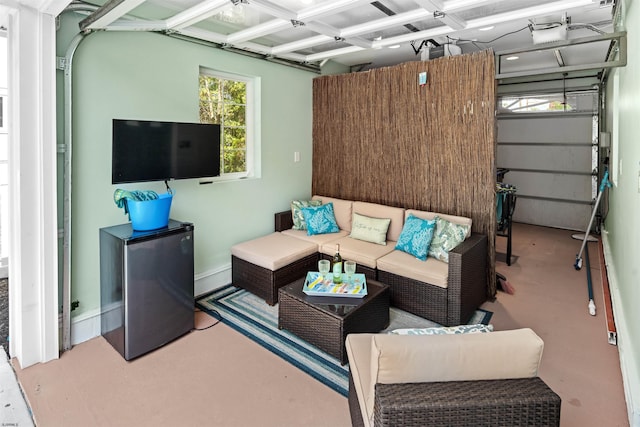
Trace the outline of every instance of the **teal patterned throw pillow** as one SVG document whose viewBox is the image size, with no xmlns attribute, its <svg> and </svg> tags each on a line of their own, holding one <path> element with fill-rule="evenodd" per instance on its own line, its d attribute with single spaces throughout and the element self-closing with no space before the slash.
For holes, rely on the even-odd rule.
<svg viewBox="0 0 640 427">
<path fill-rule="evenodd" d="M 428 253 L 428 255 L 444 262 L 449 262 L 449 251 L 453 249 L 464 241 L 470 227 L 469 225 L 459 225 L 436 216 L 436 229 Z"/>
<path fill-rule="evenodd" d="M 428 220 L 422 219 L 410 214 L 407 218 L 404 225 L 395 248 L 399 250 L 414 256 L 422 261 L 426 261 L 428 250 L 433 237 L 436 224 L 436 220 Z"/>
<path fill-rule="evenodd" d="M 311 200 L 307 201 L 301 200 L 293 200 L 291 203 L 291 207 L 293 223 L 293 229 L 298 230 L 306 230 L 306 224 L 301 209 L 305 207 L 318 206 L 322 205 L 322 201 L 318 200 Z"/>
<path fill-rule="evenodd" d="M 307 228 L 307 234 L 310 235 L 333 233 L 339 232 L 340 230 L 336 222 L 332 203 L 331 202 L 324 205 L 313 207 L 309 207 L 301 208 Z"/>
<path fill-rule="evenodd" d="M 405 335 L 436 335 L 455 334 L 478 333 L 485 333 L 493 331 L 493 325 L 475 324 L 470 325 L 463 325 L 447 327 L 410 328 L 400 329 L 393 330 L 389 332 L 390 334 Z"/>
</svg>

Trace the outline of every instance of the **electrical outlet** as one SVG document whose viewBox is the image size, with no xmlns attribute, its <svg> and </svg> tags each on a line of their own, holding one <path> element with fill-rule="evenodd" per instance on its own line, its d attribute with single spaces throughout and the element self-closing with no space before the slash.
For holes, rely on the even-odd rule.
<svg viewBox="0 0 640 427">
<path fill-rule="evenodd" d="M 300 152 L 296 152 L 298 151 L 294 152 L 294 162 L 300 162 Z"/>
</svg>

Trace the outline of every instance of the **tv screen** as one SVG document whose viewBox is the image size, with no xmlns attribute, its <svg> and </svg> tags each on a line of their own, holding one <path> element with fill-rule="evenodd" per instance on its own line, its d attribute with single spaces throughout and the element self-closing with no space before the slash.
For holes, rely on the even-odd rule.
<svg viewBox="0 0 640 427">
<path fill-rule="evenodd" d="M 132 120 L 113 119 L 112 152 L 112 184 L 194 178 L 220 176 L 220 124 L 186 123 Z"/>
</svg>

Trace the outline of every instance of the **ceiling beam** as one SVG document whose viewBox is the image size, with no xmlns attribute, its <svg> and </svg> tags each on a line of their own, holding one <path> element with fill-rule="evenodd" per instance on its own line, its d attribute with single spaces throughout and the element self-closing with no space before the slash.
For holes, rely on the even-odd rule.
<svg viewBox="0 0 640 427">
<path fill-rule="evenodd" d="M 231 7 L 234 5 L 228 0 L 209 0 L 197 4 L 190 8 L 167 19 L 166 18 L 167 28 L 170 29 L 178 29 L 188 27 L 196 23 L 206 19 L 223 10 Z"/>
<path fill-rule="evenodd" d="M 247 41 L 283 30 L 292 26 L 291 21 L 279 18 L 276 18 L 269 21 L 232 33 L 227 36 L 227 42 L 231 44 Z"/>
<path fill-rule="evenodd" d="M 143 0 L 110 0 L 86 18 L 81 21 L 79 25 L 81 31 L 104 28 L 129 12 L 145 1 Z"/>
<path fill-rule="evenodd" d="M 414 22 L 431 16 L 430 12 L 422 8 L 418 8 L 407 12 L 401 13 L 355 25 L 340 30 L 340 36 L 347 37 L 378 31 L 388 28 L 405 24 L 414 21 Z"/>
<path fill-rule="evenodd" d="M 422 9 L 416 9 L 411 11 L 382 18 L 376 20 L 329 32 L 326 27 L 325 29 L 309 24 L 309 28 L 315 31 L 323 30 L 319 36 L 314 36 L 304 39 L 280 45 L 274 47 L 273 51 L 279 53 L 307 48 L 319 45 L 336 38 L 347 39 L 346 42 L 353 41 L 353 44 L 362 47 L 366 45 L 371 48 L 375 42 L 366 40 L 356 36 L 366 33 L 369 33 L 424 18 L 430 16 L 429 12 Z M 338 35 L 334 34 L 337 30 Z"/>
<path fill-rule="evenodd" d="M 274 17 L 283 19 L 289 21 L 293 19 L 298 19 L 297 14 L 290 10 L 272 2 L 268 0 L 251 0 L 249 4 L 253 8 L 257 9 Z"/>
<path fill-rule="evenodd" d="M 273 55 L 280 54 L 286 52 L 291 52 L 302 49 L 322 44 L 336 40 L 332 37 L 324 35 L 315 36 L 279 45 L 272 48 Z"/>
<path fill-rule="evenodd" d="M 350 10 L 361 4 L 370 3 L 370 0 L 338 0 L 334 1 L 329 1 L 317 4 L 304 9 L 298 12 L 296 19 L 304 22 L 310 19 L 317 20 L 329 16 L 337 14 L 343 11 Z"/>
<path fill-rule="evenodd" d="M 455 30 L 463 30 L 466 26 L 466 22 L 461 18 L 449 12 L 445 12 L 445 6 L 443 2 L 439 0 L 415 0 L 417 4 L 421 6 L 432 13 L 434 18 L 438 19 L 447 25 L 451 28 Z"/>
<path fill-rule="evenodd" d="M 526 19 L 562 11 L 577 7 L 585 6 L 593 3 L 592 0 L 566 0 L 564 1 L 557 1 L 552 3 L 548 3 L 515 10 L 472 20 L 468 21 L 467 29 L 483 27 L 511 21 L 518 19 Z"/>
</svg>

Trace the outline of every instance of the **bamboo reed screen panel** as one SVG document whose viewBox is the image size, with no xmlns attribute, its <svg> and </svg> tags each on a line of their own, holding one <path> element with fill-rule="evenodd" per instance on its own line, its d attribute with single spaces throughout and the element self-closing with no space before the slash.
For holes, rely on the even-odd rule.
<svg viewBox="0 0 640 427">
<path fill-rule="evenodd" d="M 496 213 L 495 190 L 495 130 L 495 73 L 493 52 L 488 51 L 427 61 L 417 61 L 359 73 L 318 77 L 313 81 L 313 157 L 312 192 L 316 194 L 471 217 L 473 231 L 489 235 L 488 296 L 493 297 L 496 291 L 495 276 L 495 249 Z M 418 86 L 419 72 L 427 72 L 427 85 Z"/>
</svg>

